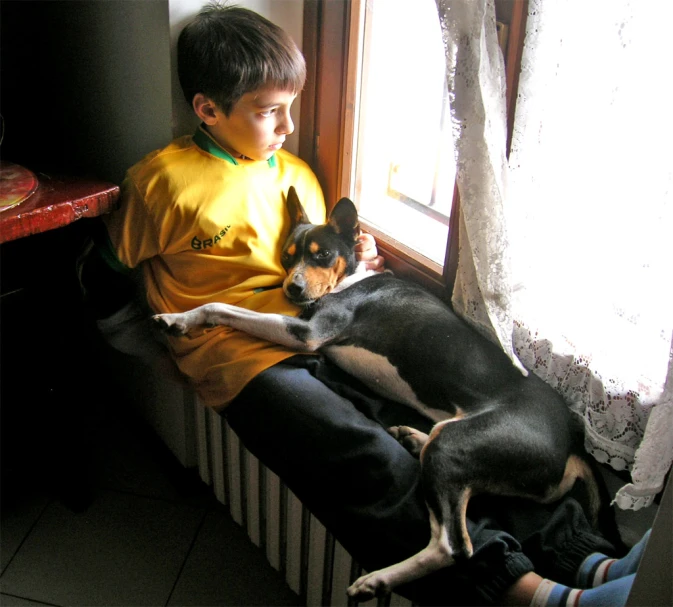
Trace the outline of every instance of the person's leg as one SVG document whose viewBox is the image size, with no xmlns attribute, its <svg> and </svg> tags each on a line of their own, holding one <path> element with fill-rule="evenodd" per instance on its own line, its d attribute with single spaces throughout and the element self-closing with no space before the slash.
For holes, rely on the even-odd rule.
<svg viewBox="0 0 673 607">
<path fill-rule="evenodd" d="M 536 572 L 544 578 L 548 578 L 572 588 L 583 588 L 584 586 L 579 574 L 583 561 L 594 552 L 614 556 L 615 548 L 592 527 L 579 500 L 583 492 L 582 486 L 573 488 L 562 500 L 548 505 L 542 505 L 529 500 L 491 496 L 482 496 L 472 501 L 468 509 L 468 516 L 477 519 L 487 515 L 496 519 L 501 529 L 505 530 L 519 540 L 522 550 L 532 561 Z"/>
<path fill-rule="evenodd" d="M 631 574 L 624 577 L 603 584 L 595 588 L 585 589 L 571 588 L 546 579 L 537 586 L 530 603 L 530 607 L 625 607 L 636 574 Z"/>
<path fill-rule="evenodd" d="M 649 533 L 622 560 L 611 559 L 600 552 L 615 554 L 612 545 L 595 531 L 588 522 L 584 511 L 576 497 L 583 491 L 578 486 L 557 503 L 544 506 L 525 500 L 487 496 L 475 501 L 467 514 L 478 519 L 486 511 L 498 513 L 491 525 L 499 524 L 521 542 L 522 550 L 533 562 L 536 571 L 524 575 L 505 591 L 501 601 L 506 605 L 531 605 L 535 607 L 554 607 L 562 605 L 571 605 L 582 607 L 604 606 L 619 607 L 625 605 L 633 582 L 633 575 L 648 539 Z M 617 567 L 610 577 L 606 575 L 613 567 Z M 605 564 L 611 564 L 607 572 Z"/>
<path fill-rule="evenodd" d="M 341 370 L 317 357 L 299 356 L 269 369 L 252 381 L 226 411 L 227 420 L 248 449 L 277 474 L 362 566 L 371 571 L 400 561 L 425 548 L 430 538 L 428 516 L 420 486 L 419 462 L 385 431 L 385 427 L 401 424 L 410 425 L 427 432 L 432 424 L 406 407 L 379 398 Z M 486 517 L 477 524 L 469 521 L 468 526 L 475 550 L 474 555 L 467 563 L 449 567 L 398 590 L 422 604 L 485 604 L 496 601 L 509 586 L 532 569 L 531 563 L 520 551 L 516 540 L 500 530 L 490 528 Z"/>
<path fill-rule="evenodd" d="M 625 556 L 620 559 L 615 559 L 599 552 L 595 552 L 586 557 L 580 566 L 577 577 L 578 587 L 583 588 L 591 588 L 636 573 L 639 564 L 648 542 L 651 531 L 650 528 L 639 542 L 635 544 Z"/>
<path fill-rule="evenodd" d="M 584 510 L 571 492 L 561 501 L 554 505 L 548 520 L 530 535 L 520 533 L 517 537 L 521 538 L 523 551 L 534 561 L 536 572 L 544 576 L 571 587 L 585 587 L 579 575 L 583 561 L 591 554 L 597 552 L 615 556 L 615 548 L 592 527 L 588 520 Z"/>
<path fill-rule="evenodd" d="M 420 549 L 429 535 L 429 525 L 420 493 L 418 461 L 411 457 L 380 425 L 358 410 L 352 401 L 340 396 L 316 376 L 328 374 L 319 358 L 300 356 L 268 369 L 251 382 L 225 412 L 228 422 L 249 450 L 277 474 L 311 511 L 325 521 L 333 532 L 349 543 L 368 537 L 364 548 L 370 566 L 378 566 L 382 558 L 378 547 L 384 543 L 391 558 L 400 558 L 411 549 Z M 387 522 L 393 523 L 399 532 L 390 535 Z M 369 405 L 359 401 L 361 408 Z"/>
<path fill-rule="evenodd" d="M 576 574 L 574 588 L 546 579 L 535 573 L 530 573 L 523 576 L 508 589 L 503 596 L 503 605 L 531 605 L 531 607 L 552 607 L 572 605 L 574 607 L 621 607 L 625 605 L 631 590 L 639 564 L 652 531 L 648 530 L 640 541 L 632 547 L 628 554 L 620 559 L 612 559 L 600 553 L 593 553 L 586 557 Z"/>
<path fill-rule="evenodd" d="M 610 558 L 595 551 L 584 559 L 574 577 L 573 584 L 574 588 L 542 577 L 536 573 L 528 573 L 514 583 L 503 595 L 503 605 L 529 605 L 533 607 L 623 607 L 626 603 L 632 587 L 639 564 L 648 542 L 651 530 L 648 530 L 637 544 L 635 544 L 625 556 L 619 559 Z M 558 540 L 559 513 L 569 510 L 565 499 L 551 518 L 549 523 L 545 525 L 547 532 L 554 527 L 558 528 L 555 534 Z M 599 537 L 592 541 L 584 539 L 590 545 L 596 545 L 602 541 Z M 561 540 L 560 548 L 571 539 L 566 531 L 566 537 Z M 570 547 L 570 551 L 578 553 L 577 542 Z M 565 529 L 577 529 L 577 525 L 566 525 Z M 570 561 L 576 561 L 577 557 L 571 557 Z M 576 510 L 575 506 L 569 509 Z"/>
</svg>

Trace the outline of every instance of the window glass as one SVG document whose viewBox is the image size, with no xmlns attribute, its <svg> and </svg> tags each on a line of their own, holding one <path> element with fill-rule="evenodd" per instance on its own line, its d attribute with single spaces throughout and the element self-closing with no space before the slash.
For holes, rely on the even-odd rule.
<svg viewBox="0 0 673 607">
<path fill-rule="evenodd" d="M 354 182 L 354 198 L 358 201 L 361 219 L 440 265 L 444 265 L 455 179 L 455 159 L 445 73 L 445 56 L 438 14 L 434 0 L 415 0 L 411 9 L 408 0 L 368 0 L 365 10 L 363 43 Z"/>
</svg>

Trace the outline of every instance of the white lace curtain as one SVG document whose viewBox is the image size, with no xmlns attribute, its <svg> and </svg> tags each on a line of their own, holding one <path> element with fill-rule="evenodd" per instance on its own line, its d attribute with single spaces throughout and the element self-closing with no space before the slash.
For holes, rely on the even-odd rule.
<svg viewBox="0 0 673 607">
<path fill-rule="evenodd" d="M 617 0 L 549 2 L 530 0 L 511 154 L 507 162 L 504 67 L 495 34 L 495 12 L 492 0 L 437 0 L 447 54 L 447 71 L 456 136 L 457 176 L 461 202 L 459 267 L 453 302 L 457 311 L 502 345 L 517 365 L 519 360 L 561 392 L 585 423 L 587 449 L 600 461 L 631 472 L 632 482 L 616 494 L 619 507 L 636 509 L 651 504 L 673 460 L 673 396 L 671 285 L 673 210 L 671 203 L 673 181 L 669 150 L 673 136 L 673 123 L 667 79 L 660 67 L 670 49 L 668 38 L 673 3 L 661 0 L 639 3 Z"/>
</svg>

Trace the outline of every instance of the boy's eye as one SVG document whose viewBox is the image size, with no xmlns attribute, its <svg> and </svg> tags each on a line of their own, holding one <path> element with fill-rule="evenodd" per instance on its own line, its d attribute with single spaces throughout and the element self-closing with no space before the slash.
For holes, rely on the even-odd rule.
<svg viewBox="0 0 673 607">
<path fill-rule="evenodd" d="M 278 108 L 273 108 L 271 109 L 262 111 L 261 113 L 260 111 L 260 115 L 264 117 L 269 117 L 276 113 L 277 109 Z"/>
</svg>

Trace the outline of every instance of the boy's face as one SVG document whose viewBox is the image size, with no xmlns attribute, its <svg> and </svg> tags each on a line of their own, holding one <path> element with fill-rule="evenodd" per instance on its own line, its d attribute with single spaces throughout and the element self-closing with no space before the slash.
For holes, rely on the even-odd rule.
<svg viewBox="0 0 673 607">
<path fill-rule="evenodd" d="M 235 105 L 228 117 L 212 102 L 205 97 L 206 102 L 211 104 L 204 116 L 199 113 L 195 96 L 195 109 L 204 122 L 213 138 L 224 148 L 236 157 L 244 156 L 253 160 L 266 161 L 281 148 L 286 136 L 294 132 L 294 125 L 290 116 L 290 108 L 297 95 L 292 92 L 269 88 L 261 88 L 256 91 L 244 94 Z"/>
</svg>

